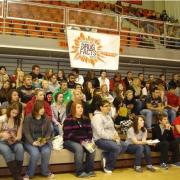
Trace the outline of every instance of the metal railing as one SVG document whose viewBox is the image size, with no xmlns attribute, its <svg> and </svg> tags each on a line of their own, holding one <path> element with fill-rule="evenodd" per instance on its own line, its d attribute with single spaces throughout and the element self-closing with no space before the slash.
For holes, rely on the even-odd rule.
<svg viewBox="0 0 180 180">
<path fill-rule="evenodd" d="M 98 32 L 111 33 L 119 34 L 121 38 L 121 46 L 141 47 L 152 48 L 169 48 L 180 49 L 180 24 L 173 24 L 160 21 L 146 19 L 129 16 L 119 15 L 115 13 L 111 13 L 73 8 L 44 4 L 33 3 L 25 1 L 1 0 L 0 3 L 0 20 L 1 18 L 0 25 L 0 33 L 3 29 L 3 34 L 17 35 L 38 37 L 43 38 L 54 38 L 62 40 L 66 42 L 66 32 L 65 30 L 67 26 L 75 26 L 80 28 L 78 29 L 94 29 Z M 65 43 L 66 47 L 67 43 Z"/>
</svg>

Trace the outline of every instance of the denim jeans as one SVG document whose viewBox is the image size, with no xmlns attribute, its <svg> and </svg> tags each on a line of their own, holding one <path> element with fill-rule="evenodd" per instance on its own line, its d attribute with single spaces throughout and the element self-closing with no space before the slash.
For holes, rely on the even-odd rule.
<svg viewBox="0 0 180 180">
<path fill-rule="evenodd" d="M 125 142 L 121 141 L 120 145 L 119 143 L 118 145 L 115 141 L 111 140 L 100 139 L 95 142 L 98 147 L 99 148 L 103 150 L 104 151 L 103 153 L 103 157 L 107 158 L 106 159 L 106 166 L 105 168 L 109 170 L 113 170 L 115 166 L 116 161 L 119 155 L 125 152 L 127 148 L 127 146 Z"/>
<path fill-rule="evenodd" d="M 19 161 L 23 161 L 24 155 L 24 149 L 22 144 L 21 143 L 17 143 L 10 145 L 3 141 L 0 141 L 0 153 L 4 158 L 6 162 L 10 162 L 15 160 Z"/>
<path fill-rule="evenodd" d="M 168 119 L 170 124 L 172 124 L 173 121 L 176 117 L 176 111 L 172 109 L 168 109 L 166 110 L 168 114 Z"/>
<path fill-rule="evenodd" d="M 141 115 L 145 116 L 145 125 L 147 129 L 152 129 L 152 121 L 153 115 L 156 115 L 161 114 L 157 111 L 152 111 L 148 109 L 144 109 L 140 112 L 141 114 Z M 168 115 L 167 111 L 165 110 L 162 112 L 167 115 Z"/>
<path fill-rule="evenodd" d="M 41 173 L 43 176 L 47 176 L 49 173 L 48 165 L 49 163 L 51 151 L 51 147 L 48 143 L 40 147 L 34 146 L 28 143 L 25 143 L 25 147 L 30 156 L 30 158 L 28 167 L 27 172 L 26 174 L 31 177 L 33 177 L 35 172 L 36 166 L 39 159 L 41 158 Z"/>
<path fill-rule="evenodd" d="M 90 153 L 84 149 L 82 145 L 79 143 L 72 141 L 68 140 L 64 142 L 64 148 L 65 148 L 74 153 L 75 170 L 76 174 L 76 175 L 80 175 L 84 171 L 88 173 L 89 172 L 93 171 L 94 167 L 94 165 L 95 151 L 94 153 Z M 86 152 L 85 168 L 83 167 L 83 163 L 84 155 Z"/>
<path fill-rule="evenodd" d="M 147 145 L 143 145 L 132 144 L 128 145 L 127 149 L 127 153 L 131 154 L 135 154 L 135 166 L 141 166 L 141 163 L 143 155 L 144 155 L 144 157 L 146 161 L 147 165 L 152 165 L 151 155 L 151 151 L 149 146 Z"/>
</svg>

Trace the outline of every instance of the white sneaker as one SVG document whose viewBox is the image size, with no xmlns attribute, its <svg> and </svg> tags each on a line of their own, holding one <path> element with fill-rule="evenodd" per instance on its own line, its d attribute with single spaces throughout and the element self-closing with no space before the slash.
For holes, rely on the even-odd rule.
<svg viewBox="0 0 180 180">
<path fill-rule="evenodd" d="M 30 179 L 28 175 L 25 175 L 23 178 L 23 180 L 30 180 Z"/>
<path fill-rule="evenodd" d="M 112 174 L 112 171 L 105 168 L 103 169 L 105 173 L 110 174 Z"/>
<path fill-rule="evenodd" d="M 48 179 L 52 179 L 56 176 L 52 173 L 49 173 L 47 177 Z"/>
</svg>

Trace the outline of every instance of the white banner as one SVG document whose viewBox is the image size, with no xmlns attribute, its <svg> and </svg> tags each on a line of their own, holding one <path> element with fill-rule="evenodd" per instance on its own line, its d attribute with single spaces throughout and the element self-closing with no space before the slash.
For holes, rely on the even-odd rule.
<svg viewBox="0 0 180 180">
<path fill-rule="evenodd" d="M 85 31 L 81 31 L 68 29 L 67 31 L 68 43 L 70 57 L 70 61 L 71 67 L 81 68 L 92 69 L 99 69 L 116 70 L 118 69 L 119 61 L 120 38 L 118 35 L 111 35 L 100 33 L 89 32 Z"/>
</svg>

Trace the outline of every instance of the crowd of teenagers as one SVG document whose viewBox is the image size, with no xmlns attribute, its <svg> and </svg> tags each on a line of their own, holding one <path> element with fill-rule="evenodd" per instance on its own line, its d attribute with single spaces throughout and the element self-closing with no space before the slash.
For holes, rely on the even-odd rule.
<svg viewBox="0 0 180 180">
<path fill-rule="evenodd" d="M 48 69 L 45 74 L 41 74 L 39 65 L 32 65 L 32 72 L 26 74 L 22 69 L 17 68 L 14 74 L 9 76 L 4 66 L 0 66 L 0 108 L 1 112 L 0 121 L 0 153 L 5 160 L 14 180 L 28 180 L 34 177 L 35 172 L 38 160 L 41 159 L 41 175 L 50 179 L 54 178 L 54 174 L 49 170 L 49 164 L 52 148 L 52 142 L 54 137 L 59 136 L 63 137 L 64 148 L 74 153 L 75 175 L 80 178 L 96 176 L 94 169 L 94 160 L 96 152 L 96 148 L 89 150 L 86 144 L 93 145 L 102 150 L 102 168 L 105 173 L 111 174 L 115 166 L 118 156 L 124 153 L 135 154 L 134 170 L 139 173 L 144 172 L 141 163 L 143 157 L 146 162 L 146 169 L 152 172 L 156 171 L 152 164 L 151 154 L 151 150 L 160 152 L 160 168 L 168 170 L 170 163 L 176 166 L 180 166 L 179 158 L 180 130 L 180 96 L 179 92 L 180 86 L 179 74 L 173 74 L 171 80 L 167 82 L 163 73 L 156 80 L 153 74 L 149 74 L 148 79 L 144 79 L 144 74 L 140 72 L 136 78 L 131 71 L 128 71 L 126 77 L 122 78 L 120 72 L 115 72 L 113 78 L 109 79 L 105 70 L 102 69 L 98 78 L 93 70 L 89 70 L 85 77 L 79 74 L 79 70 L 75 68 L 66 78 L 63 69 L 54 74 L 53 69 Z M 21 173 L 25 150 L 29 155 L 29 163 L 24 176 L 22 178 Z M 170 162 L 168 160 L 168 152 L 172 151 L 172 158 Z M 126 140 L 121 140 L 120 134 L 126 134 Z M 84 165 L 84 156 L 86 156 Z"/>
</svg>

